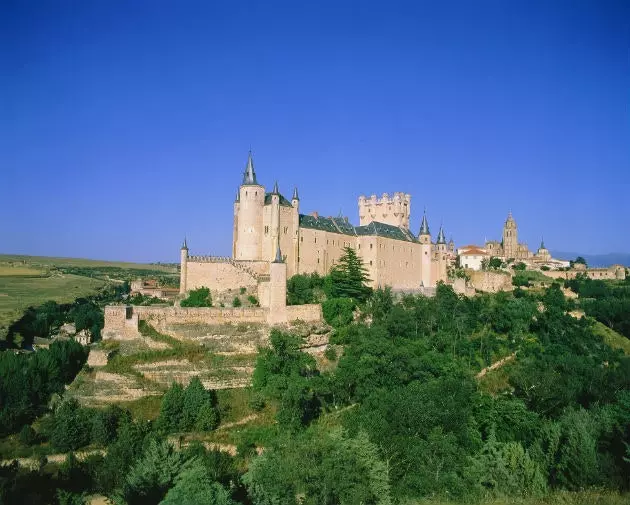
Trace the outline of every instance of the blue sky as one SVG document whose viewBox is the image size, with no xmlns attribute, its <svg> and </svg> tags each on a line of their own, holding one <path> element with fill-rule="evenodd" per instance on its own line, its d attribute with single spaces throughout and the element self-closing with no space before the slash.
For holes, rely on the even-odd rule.
<svg viewBox="0 0 630 505">
<path fill-rule="evenodd" d="M 412 193 L 412 229 L 416 233 L 425 205 L 434 234 L 441 223 L 459 245 L 500 237 L 502 224 L 510 208 L 519 226 L 519 238 L 535 248 L 543 235 L 548 248 L 586 253 L 630 252 L 628 195 L 630 190 L 630 3 L 622 1 L 305 2 L 159 1 L 4 1 L 0 3 L 0 252 L 143 261 L 176 261 L 184 234 L 193 254 L 231 254 L 233 200 L 251 145 L 259 180 L 270 188 L 276 179 L 286 195 L 299 188 L 302 212 L 336 215 L 341 211 L 357 224 L 357 196 L 402 191 Z"/>
</svg>

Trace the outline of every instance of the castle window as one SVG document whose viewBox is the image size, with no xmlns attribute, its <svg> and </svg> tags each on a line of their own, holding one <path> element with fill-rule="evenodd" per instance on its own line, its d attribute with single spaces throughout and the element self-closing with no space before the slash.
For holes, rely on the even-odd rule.
<svg viewBox="0 0 630 505">
<path fill-rule="evenodd" d="M 257 190 L 255 193 L 255 196 L 257 196 Z"/>
<path fill-rule="evenodd" d="M 317 239 L 315 236 L 314 241 L 314 243 L 317 243 Z"/>
<path fill-rule="evenodd" d="M 318 265 L 320 262 L 320 258 L 318 258 L 317 261 Z"/>
<path fill-rule="evenodd" d="M 370 266 L 372 266 L 373 262 L 374 261 L 370 260 Z"/>
<path fill-rule="evenodd" d="M 373 245 L 371 242 L 370 247 L 370 249 L 373 249 Z"/>
<path fill-rule="evenodd" d="M 303 235 L 301 238 L 300 236 L 300 241 L 303 242 L 303 237 L 304 239 Z"/>
<path fill-rule="evenodd" d="M 358 248 L 360 251 L 361 246 L 362 245 L 358 244 Z"/>
<path fill-rule="evenodd" d="M 288 229 L 288 228 L 286 225 L 284 228 L 284 233 L 286 236 Z"/>
<path fill-rule="evenodd" d="M 265 226 L 265 234 L 268 234 L 269 230 L 269 226 Z"/>
</svg>

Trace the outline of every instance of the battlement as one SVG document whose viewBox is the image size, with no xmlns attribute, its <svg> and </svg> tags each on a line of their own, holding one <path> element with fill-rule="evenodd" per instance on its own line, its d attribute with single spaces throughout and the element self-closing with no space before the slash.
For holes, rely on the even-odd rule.
<svg viewBox="0 0 630 505">
<path fill-rule="evenodd" d="M 358 202 L 359 212 L 360 226 L 367 225 L 374 221 L 380 222 L 407 229 L 409 229 L 410 205 L 411 195 L 401 192 L 396 192 L 391 196 L 387 193 L 383 193 L 379 199 L 374 193 L 369 199 L 363 195 L 359 196 Z"/>
</svg>

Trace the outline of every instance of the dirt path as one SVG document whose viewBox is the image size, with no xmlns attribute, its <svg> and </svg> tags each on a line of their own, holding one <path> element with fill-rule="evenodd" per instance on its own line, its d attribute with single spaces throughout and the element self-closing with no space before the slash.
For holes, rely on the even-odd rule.
<svg viewBox="0 0 630 505">
<path fill-rule="evenodd" d="M 500 368 L 507 363 L 513 361 L 516 356 L 516 352 L 502 359 L 483 369 L 476 375 L 477 379 L 481 378 L 489 372 Z"/>
</svg>

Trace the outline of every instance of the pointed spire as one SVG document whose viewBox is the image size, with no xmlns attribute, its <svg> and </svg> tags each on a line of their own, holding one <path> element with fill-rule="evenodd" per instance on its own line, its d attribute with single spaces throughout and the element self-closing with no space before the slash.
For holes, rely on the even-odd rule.
<svg viewBox="0 0 630 505">
<path fill-rule="evenodd" d="M 446 241 L 445 236 L 442 225 L 441 224 L 439 231 L 437 239 L 437 244 L 446 244 Z"/>
<path fill-rule="evenodd" d="M 183 241 L 181 249 L 184 250 L 188 250 L 186 236 Z"/>
<path fill-rule="evenodd" d="M 297 185 L 294 189 L 293 195 L 292 199 L 295 200 L 299 200 L 298 194 L 298 190 Z"/>
<path fill-rule="evenodd" d="M 282 255 L 280 247 L 280 245 L 279 236 L 278 238 L 276 254 L 275 258 L 274 263 L 283 263 Z"/>
<path fill-rule="evenodd" d="M 237 188 L 235 202 L 240 202 L 240 192 Z"/>
<path fill-rule="evenodd" d="M 243 177 L 243 185 L 258 185 L 255 172 L 254 167 L 252 153 L 250 149 L 248 157 L 246 168 Z"/>
<path fill-rule="evenodd" d="M 449 244 L 454 244 L 454 239 L 453 241 L 452 235 L 449 240 Z"/>
<path fill-rule="evenodd" d="M 426 208 L 425 210 L 420 229 L 420 235 L 430 235 L 429 227 L 428 224 L 426 216 Z"/>
<path fill-rule="evenodd" d="M 279 194 L 278 182 L 276 181 L 273 188 L 272 194 Z"/>
<path fill-rule="evenodd" d="M 541 237 L 541 240 L 540 249 L 546 249 L 545 246 L 544 241 L 544 237 Z"/>
</svg>

